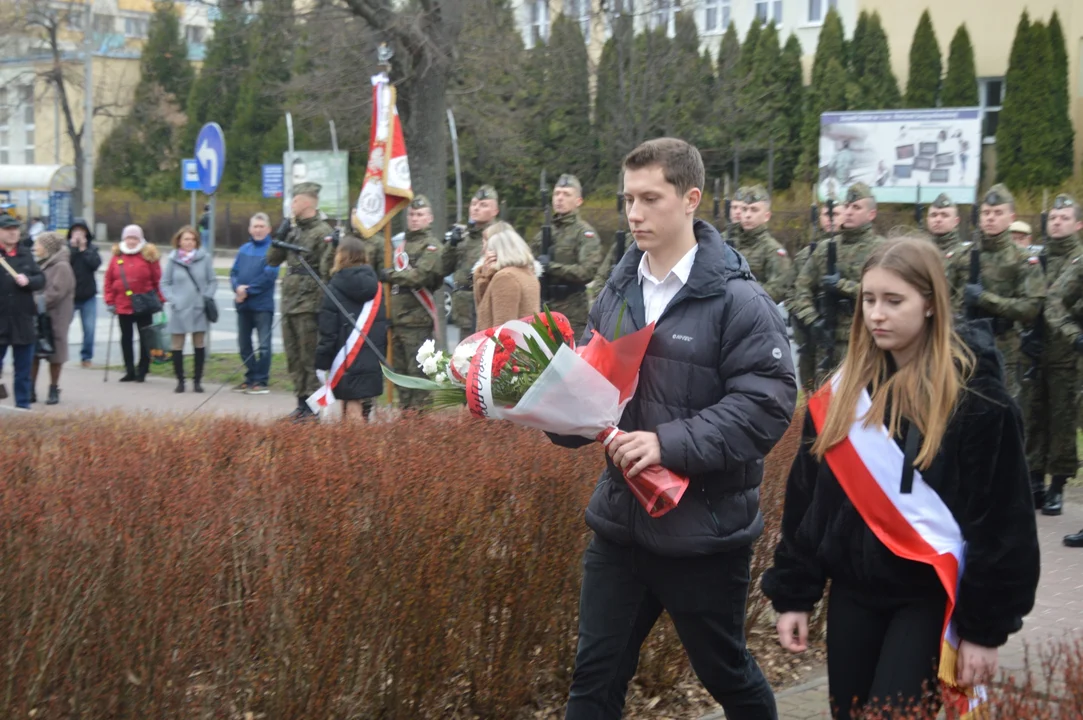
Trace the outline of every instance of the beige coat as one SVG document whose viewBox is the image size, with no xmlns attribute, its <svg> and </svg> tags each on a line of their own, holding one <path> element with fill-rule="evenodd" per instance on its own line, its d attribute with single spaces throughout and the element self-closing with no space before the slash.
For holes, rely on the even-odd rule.
<svg viewBox="0 0 1083 720">
<path fill-rule="evenodd" d="M 510 320 L 518 319 L 540 312 L 540 284 L 533 267 L 505 267 L 495 272 L 480 266 L 474 273 L 474 292 L 477 320 L 476 330 L 479 331 L 500 325 Z"/>
<path fill-rule="evenodd" d="M 47 359 L 52 364 L 63 364 L 69 360 L 68 334 L 74 312 L 75 277 L 70 262 L 70 250 L 65 245 L 54 255 L 42 262 L 42 269 L 45 276 L 45 287 L 41 294 L 52 325 L 55 353 Z"/>
</svg>

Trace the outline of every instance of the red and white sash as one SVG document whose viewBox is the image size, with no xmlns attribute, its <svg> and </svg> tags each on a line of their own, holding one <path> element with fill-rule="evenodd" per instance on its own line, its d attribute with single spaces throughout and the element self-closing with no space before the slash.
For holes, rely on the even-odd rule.
<svg viewBox="0 0 1083 720">
<path fill-rule="evenodd" d="M 345 344 L 337 353 L 324 385 L 310 396 L 306 401 L 310 408 L 317 413 L 324 408 L 330 407 L 336 400 L 332 390 L 355 360 L 371 330 L 382 300 L 382 284 L 378 283 L 375 297 L 364 304 L 356 320 L 355 326 Z"/>
<path fill-rule="evenodd" d="M 441 343 L 439 321 L 437 311 L 437 305 L 433 293 L 426 288 L 411 291 L 418 301 L 431 317 L 434 329 L 434 337 L 437 343 Z M 395 250 L 393 261 L 395 270 L 402 271 L 410 269 L 409 257 L 404 245 Z"/>
<path fill-rule="evenodd" d="M 963 719 L 982 717 L 987 696 L 985 686 L 962 687 L 957 684 L 955 674 L 959 640 L 952 618 L 964 565 L 966 544 L 959 526 L 949 509 L 935 490 L 929 486 L 915 467 L 912 492 L 901 492 L 904 454 L 881 422 L 866 428 L 864 421 L 871 407 L 871 397 L 863 390 L 847 438 L 826 451 L 825 459 L 849 499 L 877 538 L 897 556 L 930 565 L 934 568 L 948 596 L 943 632 L 943 640 L 938 674 L 944 704 L 955 713 L 949 716 Z M 809 399 L 809 410 L 818 433 L 822 432 L 833 392 L 839 380 L 838 374 Z"/>
</svg>

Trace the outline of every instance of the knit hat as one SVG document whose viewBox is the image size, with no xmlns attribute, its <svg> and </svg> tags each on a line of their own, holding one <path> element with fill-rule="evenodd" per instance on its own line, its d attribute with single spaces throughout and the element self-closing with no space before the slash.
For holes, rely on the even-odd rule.
<svg viewBox="0 0 1083 720">
<path fill-rule="evenodd" d="M 142 228 L 137 225 L 133 224 L 125 227 L 121 235 L 121 239 L 122 241 L 130 237 L 136 237 L 145 242 L 145 237 Z"/>
<path fill-rule="evenodd" d="M 36 243 L 40 244 L 46 257 L 51 257 L 61 250 L 65 245 L 65 239 L 53 232 L 45 232 L 37 235 L 35 239 Z"/>
</svg>

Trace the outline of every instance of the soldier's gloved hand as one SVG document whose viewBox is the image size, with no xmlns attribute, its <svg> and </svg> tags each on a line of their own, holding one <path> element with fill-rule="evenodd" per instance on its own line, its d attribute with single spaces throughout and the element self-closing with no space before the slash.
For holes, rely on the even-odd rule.
<svg viewBox="0 0 1083 720">
<path fill-rule="evenodd" d="M 463 226 L 459 225 L 455 225 L 445 233 L 444 240 L 446 244 L 453 248 L 457 246 L 461 241 L 463 237 Z"/>
<path fill-rule="evenodd" d="M 821 284 L 825 291 L 835 294 L 839 292 L 839 285 L 841 281 L 841 274 L 837 272 L 836 273 L 824 275 L 821 279 Z"/>
<path fill-rule="evenodd" d="M 1083 353 L 1083 335 L 1079 335 L 1075 340 L 1073 345 L 1074 349 L 1077 353 Z"/>
<path fill-rule="evenodd" d="M 275 238 L 279 241 L 285 241 L 291 229 L 291 223 L 289 217 L 284 217 L 275 233 Z"/>
<path fill-rule="evenodd" d="M 382 268 L 379 272 L 379 277 L 381 282 L 385 283 L 389 282 L 392 278 L 393 274 L 393 270 L 389 268 Z"/>
<path fill-rule="evenodd" d="M 976 307 L 979 302 L 983 287 L 980 283 L 969 283 L 965 285 L 964 292 L 964 305 L 967 307 Z"/>
</svg>

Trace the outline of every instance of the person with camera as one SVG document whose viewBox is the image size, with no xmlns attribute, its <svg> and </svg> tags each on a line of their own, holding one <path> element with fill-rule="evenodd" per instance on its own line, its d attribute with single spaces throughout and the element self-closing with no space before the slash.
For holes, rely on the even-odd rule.
<svg viewBox="0 0 1083 720">
<path fill-rule="evenodd" d="M 103 294 L 108 311 L 118 317 L 121 331 L 121 348 L 126 371 L 120 382 L 143 382 L 150 366 L 150 349 L 144 332 L 152 326 L 154 314 L 160 311 L 165 298 L 160 291 L 161 275 L 160 254 L 156 247 L 146 241 L 142 228 L 135 224 L 124 227 L 120 241 L 113 249 L 113 254 L 105 275 Z M 140 356 L 137 366 L 134 357 L 134 335 L 137 327 L 140 335 Z"/>
<path fill-rule="evenodd" d="M 29 411 L 31 396 L 31 367 L 33 362 L 36 339 L 36 318 L 37 312 L 33 293 L 44 288 L 45 278 L 34 259 L 30 250 L 20 243 L 19 221 L 10 215 L 0 214 L 0 364 L 6 355 L 8 348 L 12 349 L 14 369 L 14 385 L 13 389 L 16 409 Z M 7 396 L 5 391 L 0 397 Z"/>
<path fill-rule="evenodd" d="M 492 185 L 482 185 L 471 199 L 469 209 L 469 222 L 467 226 L 454 225 L 444 237 L 448 246 L 444 254 L 444 275 L 453 274 L 454 289 L 452 296 L 452 323 L 459 328 L 463 338 L 475 332 L 476 318 L 473 290 L 473 269 L 482 257 L 483 233 L 499 214 L 499 197 Z"/>
<path fill-rule="evenodd" d="M 70 252 L 70 260 L 76 283 L 74 299 L 74 311 L 79 315 L 83 333 L 83 340 L 80 353 L 81 363 L 84 368 L 90 367 L 94 349 L 97 300 L 98 291 L 96 273 L 102 262 L 98 249 L 93 243 L 94 237 L 86 221 L 81 218 L 76 218 L 69 230 L 68 236 Z"/>
</svg>

